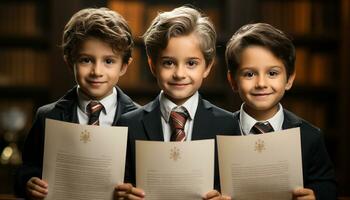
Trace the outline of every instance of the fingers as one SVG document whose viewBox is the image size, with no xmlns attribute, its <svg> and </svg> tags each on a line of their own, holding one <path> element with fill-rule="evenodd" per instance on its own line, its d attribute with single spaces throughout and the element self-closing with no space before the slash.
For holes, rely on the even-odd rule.
<svg viewBox="0 0 350 200">
<path fill-rule="evenodd" d="M 122 199 L 139 200 L 144 199 L 145 195 L 144 191 L 142 189 L 133 187 L 130 183 L 126 183 L 124 184 L 120 184 L 115 187 L 115 199 Z"/>
<path fill-rule="evenodd" d="M 26 191 L 27 195 L 31 198 L 42 199 L 48 194 L 48 184 L 44 181 L 40 179 L 37 177 L 33 177 L 27 182 L 26 187 Z"/>
<path fill-rule="evenodd" d="M 316 198 L 314 194 L 313 190 L 306 188 L 298 188 L 294 190 L 293 191 L 293 199 L 298 200 L 315 200 Z"/>
<path fill-rule="evenodd" d="M 208 199 L 212 200 L 216 200 L 219 199 L 221 195 L 218 191 L 214 190 L 211 191 L 205 194 L 205 197 L 204 195 L 203 200 L 210 200 Z"/>
<path fill-rule="evenodd" d="M 220 199 L 221 200 L 231 200 L 231 197 L 229 196 L 222 195 Z"/>
</svg>

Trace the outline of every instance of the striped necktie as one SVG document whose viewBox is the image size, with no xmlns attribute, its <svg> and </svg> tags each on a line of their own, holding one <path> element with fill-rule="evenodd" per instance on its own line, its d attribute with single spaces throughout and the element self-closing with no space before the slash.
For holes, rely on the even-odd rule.
<svg viewBox="0 0 350 200">
<path fill-rule="evenodd" d="M 170 119 L 169 121 L 172 132 L 171 136 L 170 141 L 185 141 L 186 137 L 186 135 L 184 131 L 184 127 L 187 119 L 188 117 L 187 113 L 181 112 L 171 111 L 170 115 Z"/>
<path fill-rule="evenodd" d="M 267 122 L 257 122 L 252 128 L 250 132 L 250 133 L 255 134 L 260 134 L 269 132 L 273 132 L 274 130 L 273 128 L 270 124 L 270 123 L 266 121 Z"/>
<path fill-rule="evenodd" d="M 103 106 L 100 102 L 96 101 L 91 101 L 87 106 L 87 110 L 89 117 L 88 125 L 99 125 L 99 116 L 103 108 Z"/>
</svg>

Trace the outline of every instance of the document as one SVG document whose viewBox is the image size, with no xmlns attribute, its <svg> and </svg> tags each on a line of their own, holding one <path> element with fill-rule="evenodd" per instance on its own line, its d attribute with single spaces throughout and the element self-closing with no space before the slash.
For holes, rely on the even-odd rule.
<svg viewBox="0 0 350 200">
<path fill-rule="evenodd" d="M 184 199 L 189 200 L 194 199 L 198 200 L 202 199 L 202 196 L 213 189 L 214 177 L 214 139 L 208 140 L 201 140 L 186 142 L 168 142 L 146 141 L 136 141 L 136 181 L 137 187 L 144 189 L 147 200 L 173 200 Z"/>
<path fill-rule="evenodd" d="M 65 200 L 69 199 L 74 200 L 84 200 L 88 199 L 101 200 L 112 199 L 115 185 L 124 181 L 124 177 L 127 135 L 127 127 L 97 126 L 75 124 L 56 120 L 46 119 L 45 140 L 43 167 L 43 180 L 47 181 L 49 186 L 48 188 L 49 192 L 45 200 Z"/>
<path fill-rule="evenodd" d="M 263 199 L 276 200 L 292 200 L 292 190 L 298 187 L 303 187 L 302 161 L 301 157 L 300 128 L 294 128 L 275 132 L 256 135 L 240 136 L 217 136 L 220 177 L 222 194 L 230 196 L 236 200 L 259 200 Z"/>
</svg>

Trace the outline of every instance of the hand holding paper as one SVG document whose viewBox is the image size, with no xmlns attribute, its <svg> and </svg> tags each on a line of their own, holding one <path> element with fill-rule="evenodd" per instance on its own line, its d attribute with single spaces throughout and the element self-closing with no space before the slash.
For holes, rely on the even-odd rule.
<svg viewBox="0 0 350 200">
<path fill-rule="evenodd" d="M 112 199 L 115 185 L 123 182 L 124 176 L 126 148 L 127 132 L 127 127 L 93 126 L 83 125 L 70 123 L 47 119 L 46 121 L 44 158 L 43 169 L 43 179 L 47 181 L 49 186 L 49 192 L 46 199 L 92 199 L 99 200 Z"/>
<path fill-rule="evenodd" d="M 271 199 L 288 200 L 292 198 L 292 191 L 297 187 L 303 187 L 302 165 L 301 156 L 300 133 L 299 127 L 276 132 L 257 135 L 241 136 L 217 136 L 219 163 L 222 193 L 231 196 L 234 200 L 247 199 L 251 200 L 260 199 Z"/>
<path fill-rule="evenodd" d="M 146 199 L 202 199 L 202 196 L 213 189 L 214 175 L 214 139 L 210 140 L 203 140 L 187 142 L 166 142 L 144 141 L 136 141 L 136 179 L 137 187 L 144 189 L 146 194 Z"/>
</svg>

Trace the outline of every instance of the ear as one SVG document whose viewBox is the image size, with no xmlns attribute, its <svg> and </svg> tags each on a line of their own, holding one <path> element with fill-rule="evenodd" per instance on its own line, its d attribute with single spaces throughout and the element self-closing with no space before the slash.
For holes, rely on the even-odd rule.
<svg viewBox="0 0 350 200">
<path fill-rule="evenodd" d="M 133 59 L 134 58 L 130 57 L 127 63 L 123 63 L 120 70 L 119 76 L 123 76 L 126 72 L 128 68 L 128 66 L 132 63 Z"/>
<path fill-rule="evenodd" d="M 231 73 L 228 69 L 227 74 L 227 78 L 230 85 L 233 91 L 238 91 L 238 86 L 234 76 L 233 73 Z"/>
<path fill-rule="evenodd" d="M 205 78 L 209 75 L 212 68 L 214 64 L 214 59 L 208 64 L 210 65 L 207 65 L 203 75 L 203 78 Z"/>
<path fill-rule="evenodd" d="M 68 59 L 67 55 L 64 55 L 63 60 L 64 58 L 64 61 L 68 67 L 69 69 L 69 71 L 70 69 L 72 73 L 74 70 L 73 69 L 73 65 L 69 63 L 71 62 L 68 61 Z"/>
<path fill-rule="evenodd" d="M 154 77 L 155 76 L 156 78 L 156 65 L 155 64 L 149 56 L 147 56 L 148 63 L 150 70 Z"/>
<path fill-rule="evenodd" d="M 285 91 L 286 90 L 292 89 L 291 88 L 295 79 L 296 74 L 295 70 L 289 77 L 287 81 L 287 83 L 285 87 Z"/>
</svg>

